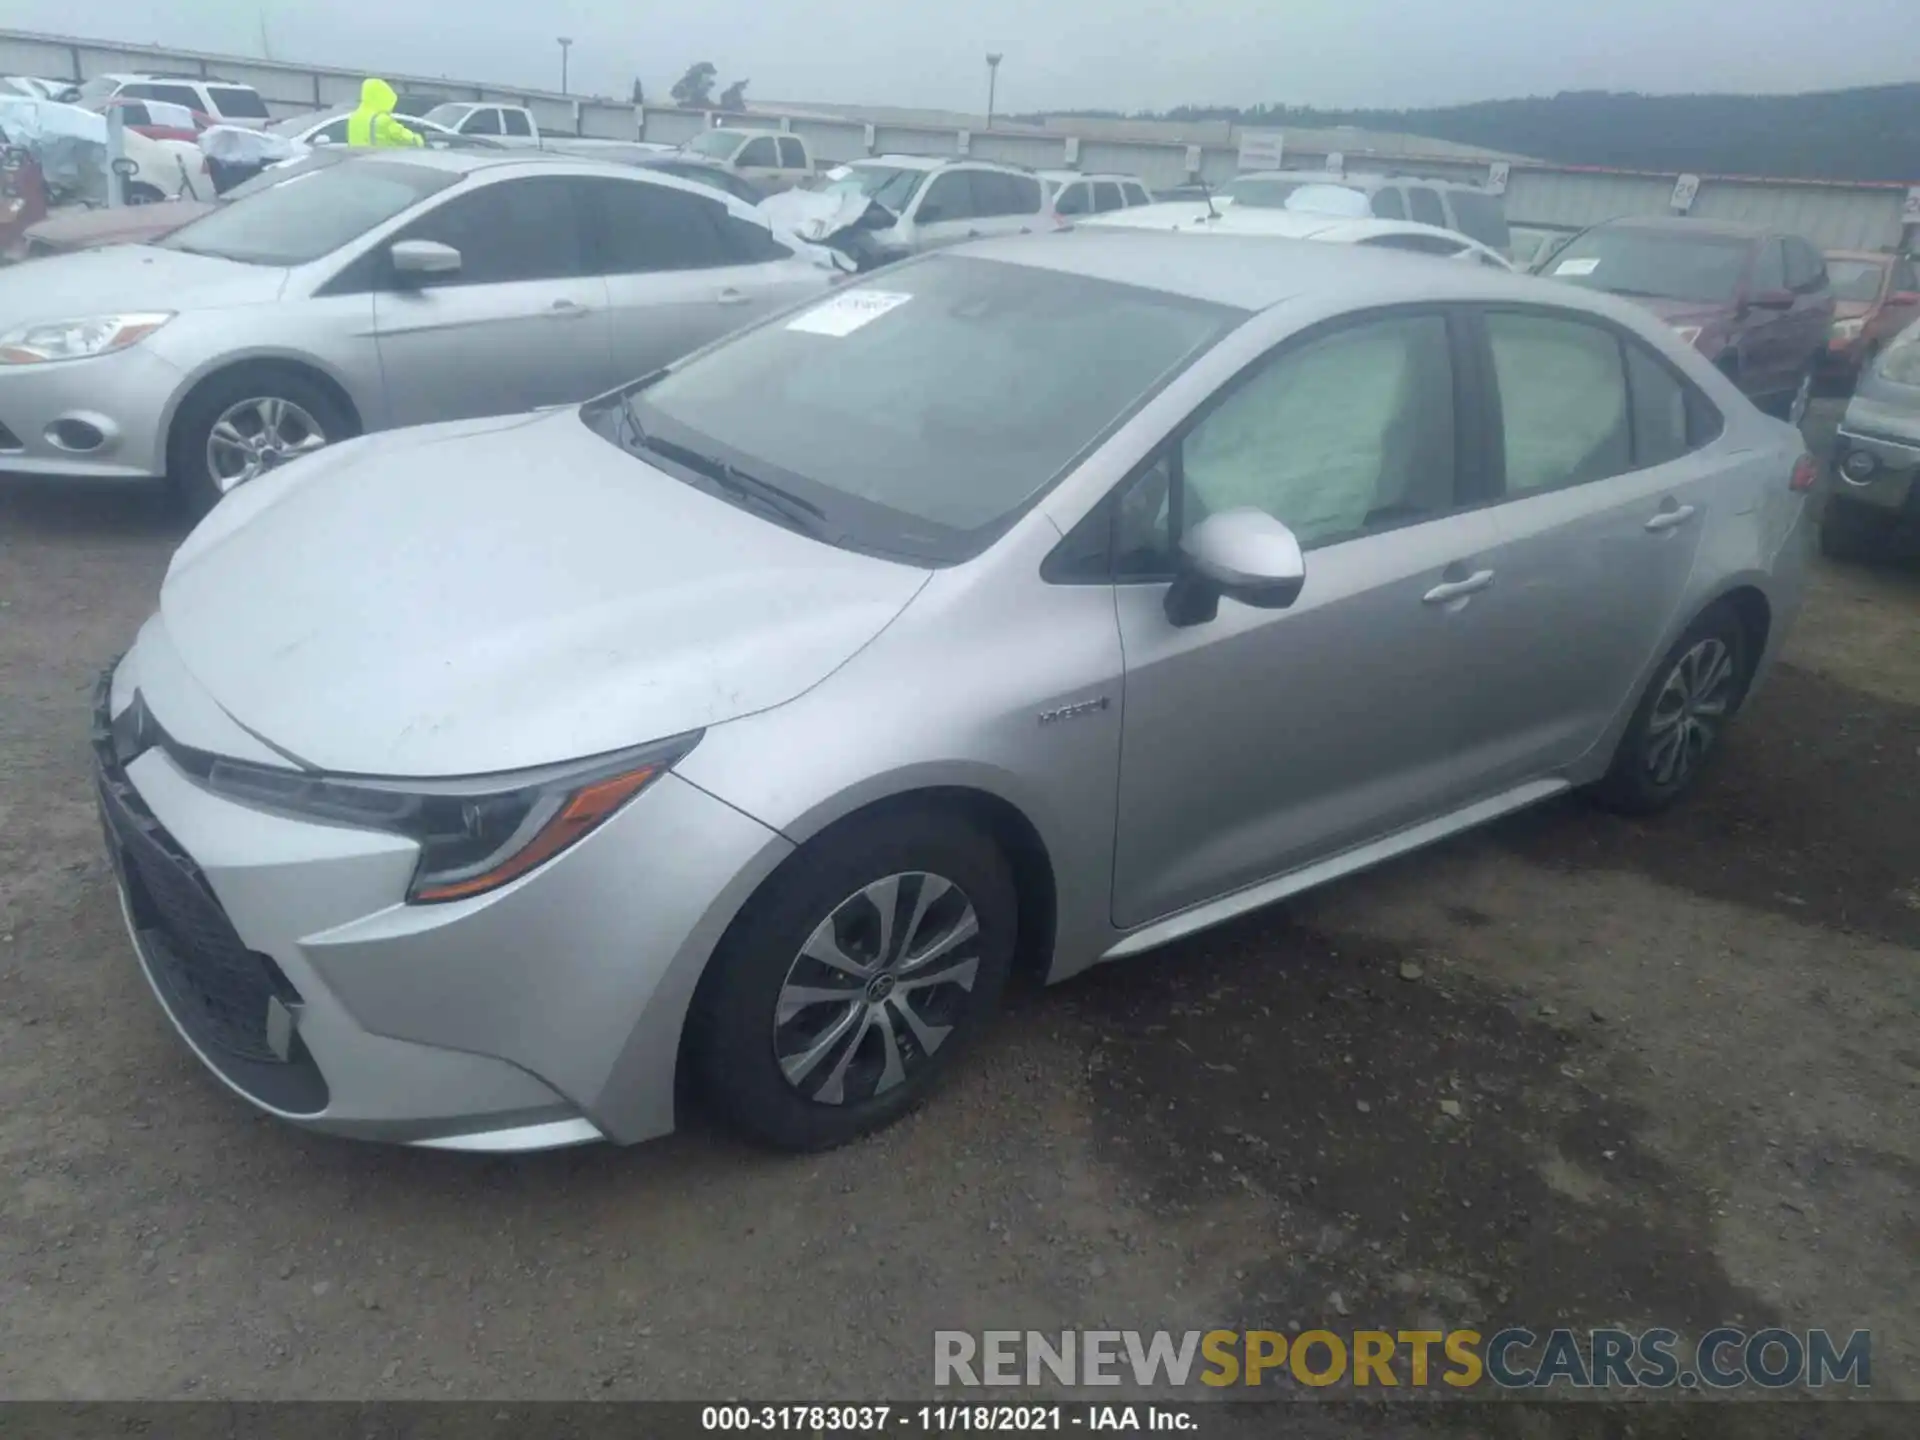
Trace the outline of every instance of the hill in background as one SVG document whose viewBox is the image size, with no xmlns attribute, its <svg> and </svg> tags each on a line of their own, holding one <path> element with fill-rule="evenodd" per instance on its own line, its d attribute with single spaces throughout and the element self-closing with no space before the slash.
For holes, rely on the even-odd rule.
<svg viewBox="0 0 1920 1440">
<path fill-rule="evenodd" d="M 1662 171 L 1920 182 L 1920 83 L 1782 96 L 1742 95 L 1644 95 L 1633 93 L 1579 92 L 1433 108 L 1332 110 L 1282 105 L 1241 109 L 1187 105 L 1149 118 L 1173 120 L 1227 120 L 1251 126 L 1356 127 L 1412 133 L 1564 163 Z"/>
</svg>

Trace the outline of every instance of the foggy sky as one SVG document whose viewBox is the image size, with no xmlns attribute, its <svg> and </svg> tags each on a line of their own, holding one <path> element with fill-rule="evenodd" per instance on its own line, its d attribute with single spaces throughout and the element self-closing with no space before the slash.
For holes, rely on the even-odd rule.
<svg viewBox="0 0 1920 1440">
<path fill-rule="evenodd" d="M 1183 103 L 1411 106 L 1589 88 L 1650 91 L 1796 91 L 1920 79 L 1920 0 L 1321 0 L 963 0 L 935 6 L 924 0 L 398 0 L 161 0 L 4 0 L 0 25 L 92 38 L 137 41 L 259 56 L 263 34 L 274 59 L 558 89 L 558 35 L 572 36 L 572 91 L 626 96 L 634 76 L 660 98 L 690 62 L 711 60 L 724 82 L 747 77 L 750 98 L 980 110 L 985 102 L 985 51 L 1004 51 L 996 107 L 1002 112 L 1050 108 L 1162 108 Z"/>
</svg>

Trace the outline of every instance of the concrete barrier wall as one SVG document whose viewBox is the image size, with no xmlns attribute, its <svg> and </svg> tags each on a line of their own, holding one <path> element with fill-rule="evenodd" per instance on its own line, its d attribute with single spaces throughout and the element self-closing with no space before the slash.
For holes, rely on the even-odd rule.
<svg viewBox="0 0 1920 1440">
<path fill-rule="evenodd" d="M 348 105 L 357 101 L 361 71 L 0 30 L 0 74 L 28 74 L 79 80 L 114 71 L 166 70 L 216 76 L 255 86 L 277 117 Z M 1066 168 L 1066 139 L 1079 137 L 1079 169 L 1136 174 L 1152 187 L 1166 188 L 1196 177 L 1218 185 L 1232 178 L 1239 166 L 1232 127 L 1221 121 L 1194 130 L 1197 146 L 1154 138 L 1151 122 L 1056 119 L 1043 126 L 1004 125 L 968 133 L 970 155 L 1040 168 Z M 1910 237 L 1903 225 L 1904 186 L 1709 178 L 1699 188 L 1692 214 L 1780 227 L 1827 248 L 1892 249 Z M 387 74 L 382 76 L 407 93 L 528 105 L 543 128 L 605 138 L 683 144 L 710 124 L 707 113 L 649 105 L 638 111 L 623 99 L 582 97 L 475 82 Z M 1512 223 L 1573 228 L 1624 215 L 1668 213 L 1677 175 L 1631 174 L 1527 163 L 1512 165 L 1505 201 Z M 814 113 L 757 111 L 725 120 L 776 129 L 784 125 L 805 139 L 816 156 L 829 163 L 889 152 L 943 156 L 959 154 L 960 129 L 863 122 Z M 1478 161 L 1348 153 L 1353 170 L 1393 170 L 1472 182 L 1486 181 L 1489 168 Z M 1323 165 L 1325 154 L 1288 143 L 1287 162 L 1292 169 Z"/>
</svg>

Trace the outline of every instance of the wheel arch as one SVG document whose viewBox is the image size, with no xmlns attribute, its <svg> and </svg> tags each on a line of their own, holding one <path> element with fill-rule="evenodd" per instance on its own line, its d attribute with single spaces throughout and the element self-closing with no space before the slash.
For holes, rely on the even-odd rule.
<svg viewBox="0 0 1920 1440">
<path fill-rule="evenodd" d="M 187 383 L 177 389 L 167 408 L 161 428 L 163 461 L 170 458 L 181 416 L 208 387 L 237 372 L 262 368 L 294 373 L 324 388 L 349 417 L 354 435 L 365 432 L 364 411 L 341 376 L 333 368 L 307 354 L 276 350 L 264 350 L 237 354 L 224 354 L 195 373 Z"/>
</svg>

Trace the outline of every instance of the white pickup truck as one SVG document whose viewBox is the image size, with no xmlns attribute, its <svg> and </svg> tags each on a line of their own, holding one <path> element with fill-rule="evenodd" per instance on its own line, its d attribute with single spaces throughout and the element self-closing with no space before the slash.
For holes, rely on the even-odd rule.
<svg viewBox="0 0 1920 1440">
<path fill-rule="evenodd" d="M 766 193 L 776 193 L 801 184 L 815 175 L 815 163 L 805 141 L 798 136 L 769 130 L 722 126 L 706 130 L 681 146 L 682 151 L 748 179 Z"/>
<path fill-rule="evenodd" d="M 630 160 L 642 155 L 670 151 L 673 147 L 645 142 L 590 138 L 543 133 L 531 110 L 523 106 L 490 102 L 445 102 L 434 107 L 418 118 L 459 135 L 477 137 L 492 144 L 543 149 L 591 158 Z M 404 124 L 407 116 L 396 116 Z"/>
</svg>

